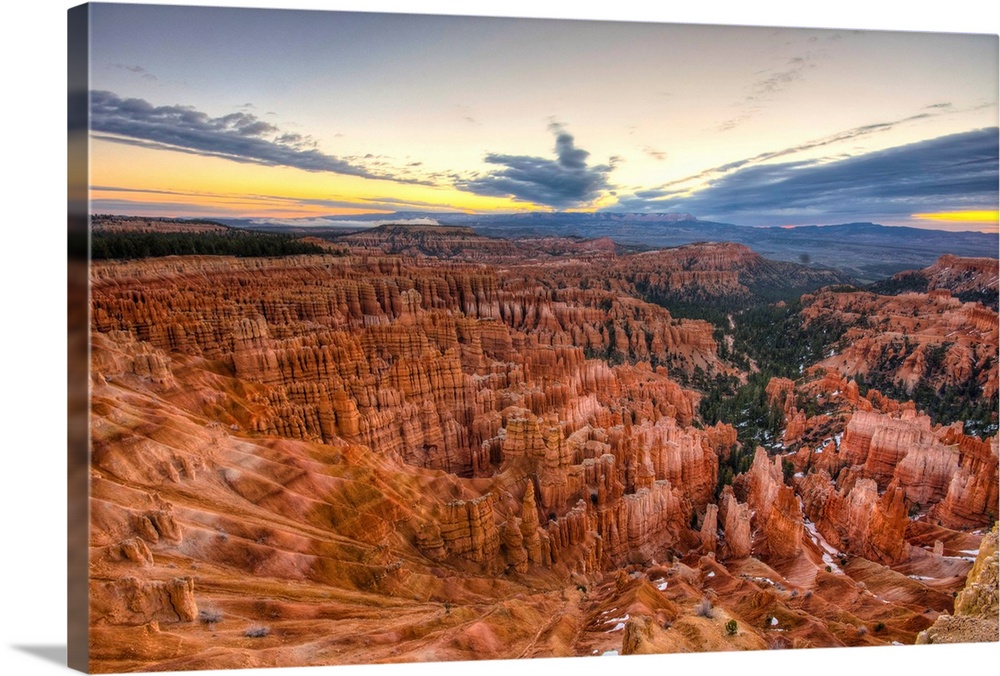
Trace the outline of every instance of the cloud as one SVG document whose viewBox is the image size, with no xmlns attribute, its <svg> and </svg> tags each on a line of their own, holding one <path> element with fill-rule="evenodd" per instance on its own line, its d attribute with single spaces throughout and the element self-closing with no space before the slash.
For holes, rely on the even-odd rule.
<svg viewBox="0 0 1000 676">
<path fill-rule="evenodd" d="M 296 227 L 329 227 L 356 230 L 370 229 L 382 225 L 397 225 L 401 224 L 420 225 L 441 225 L 437 219 L 428 217 L 418 218 L 391 218 L 383 220 L 355 220 L 331 217 L 324 217 L 310 218 L 268 218 L 254 219 L 250 221 L 250 225 L 282 225 Z"/>
<path fill-rule="evenodd" d="M 487 154 L 484 159 L 487 163 L 503 167 L 493 173 L 476 175 L 471 178 L 457 178 L 454 185 L 458 189 L 486 196 L 509 197 L 518 201 L 527 202 L 558 208 L 568 208 L 591 203 L 609 188 L 607 177 L 613 167 L 613 161 L 603 165 L 587 166 L 589 152 L 575 145 L 575 139 L 560 124 L 553 122 L 548 126 L 555 136 L 555 159 L 519 155 Z"/>
<path fill-rule="evenodd" d="M 116 64 L 112 64 L 112 67 L 130 72 L 140 76 L 145 79 L 155 81 L 159 79 L 156 76 L 149 72 L 143 67 L 136 65 Z"/>
<path fill-rule="evenodd" d="M 764 224 L 794 220 L 801 222 L 830 222 L 841 219 L 904 218 L 921 211 L 957 210 L 998 204 L 998 128 L 990 128 L 946 136 L 830 162 L 800 161 L 747 166 L 714 181 L 706 188 L 689 195 L 663 190 L 648 191 L 621 199 L 615 210 L 687 211 L 705 218 L 749 224 Z"/>
<path fill-rule="evenodd" d="M 666 152 L 658 150 L 650 146 L 646 145 L 642 149 L 644 153 L 650 157 L 659 161 L 663 161 L 667 159 L 668 155 Z"/>
<path fill-rule="evenodd" d="M 796 56 L 789 59 L 782 70 L 770 70 L 759 73 L 760 77 L 751 84 L 745 97 L 736 105 L 740 111 L 736 116 L 717 125 L 717 130 L 726 131 L 734 128 L 754 117 L 759 111 L 761 104 L 771 100 L 778 94 L 802 78 L 806 70 L 815 66 L 813 56 L 808 54 L 803 56 Z"/>
<path fill-rule="evenodd" d="M 904 124 L 944 114 L 944 112 L 934 112 L 930 113 L 920 113 L 896 120 L 867 124 L 792 146 L 762 153 L 704 170 L 698 174 L 669 182 L 647 192 L 657 192 L 659 197 L 675 193 L 674 187 L 701 181 L 716 179 L 721 176 L 746 167 L 836 144 L 854 140 L 878 133 L 889 131 Z M 928 107 L 946 110 L 950 108 L 950 104 L 938 104 Z"/>
<path fill-rule="evenodd" d="M 276 126 L 246 112 L 238 112 L 220 117 L 212 117 L 190 106 L 155 106 L 142 99 L 131 98 L 125 99 L 109 91 L 92 91 L 90 97 L 90 123 L 92 131 L 107 135 L 104 139 L 157 148 L 162 148 L 268 166 L 286 166 L 312 172 L 326 172 L 406 183 L 428 183 L 421 180 L 384 173 L 376 173 L 363 166 L 323 153 L 316 148 L 313 140 L 298 134 L 281 132 Z"/>
<path fill-rule="evenodd" d="M 211 210 L 218 214 L 238 215 L 249 211 L 261 213 L 273 208 L 283 211 L 321 207 L 332 211 L 361 209 L 376 212 L 418 211 L 431 212 L 449 212 L 455 210 L 449 206 L 424 201 L 380 196 L 365 198 L 334 196 L 323 198 L 310 198 L 282 195 L 251 193 L 227 193 L 204 191 L 183 191 L 137 188 L 109 185 L 94 185 L 90 191 L 104 194 L 92 200 L 92 209 L 95 213 L 108 212 L 139 214 L 149 214 L 171 212 L 195 212 L 199 209 L 205 210 L 206 200 L 211 200 Z M 163 201 L 162 196 L 174 198 L 174 201 Z M 143 195 L 156 196 L 155 200 Z"/>
</svg>

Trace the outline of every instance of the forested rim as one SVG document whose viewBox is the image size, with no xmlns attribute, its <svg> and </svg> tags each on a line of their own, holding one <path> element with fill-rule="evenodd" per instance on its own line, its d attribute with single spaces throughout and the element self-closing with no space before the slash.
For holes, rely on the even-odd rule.
<svg viewBox="0 0 1000 676">
<path fill-rule="evenodd" d="M 249 231 L 232 230 L 225 232 L 200 232 L 196 233 L 176 232 L 153 233 L 147 232 L 96 232 L 91 235 L 91 258 L 95 260 L 110 259 L 136 259 L 177 255 L 223 255 L 241 257 L 261 257 L 309 254 L 332 254 L 318 245 L 301 241 L 290 235 Z"/>
<path fill-rule="evenodd" d="M 719 356 L 749 375 L 743 385 L 733 376 L 699 373 L 690 385 L 703 392 L 698 411 L 703 424 L 712 425 L 720 421 L 733 425 L 742 447 L 720 465 L 718 491 L 732 481 L 732 477 L 748 470 L 756 447 L 761 446 L 772 453 L 784 450 L 781 441 L 784 425 L 783 410 L 770 404 L 765 388 L 774 376 L 797 380 L 806 369 L 830 354 L 845 349 L 844 339 L 848 326 L 836 318 L 804 323 L 801 304 L 797 302 L 780 304 L 760 304 L 732 314 L 732 329 L 716 328 L 715 337 L 719 345 Z M 930 417 L 933 424 L 949 424 L 961 420 L 967 433 L 985 437 L 998 432 L 998 394 L 984 398 L 981 385 L 983 373 L 991 368 L 997 357 L 991 357 L 975 367 L 965 380 L 954 383 L 946 383 L 944 370 L 949 343 L 926 348 L 924 372 L 913 390 L 907 390 L 895 380 L 895 373 L 915 346 L 904 337 L 898 345 L 885 346 L 866 377 L 854 377 L 862 396 L 873 388 L 898 401 L 913 401 L 917 409 Z M 818 402 L 799 397 L 795 405 L 809 417 L 823 412 Z M 732 349 L 725 339 L 732 338 Z"/>
</svg>

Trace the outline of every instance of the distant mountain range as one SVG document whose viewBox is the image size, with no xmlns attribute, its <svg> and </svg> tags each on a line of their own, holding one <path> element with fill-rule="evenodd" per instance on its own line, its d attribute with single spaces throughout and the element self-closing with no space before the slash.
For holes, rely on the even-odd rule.
<svg viewBox="0 0 1000 676">
<path fill-rule="evenodd" d="M 725 241 L 745 244 L 766 258 L 804 263 L 812 266 L 836 268 L 863 283 L 883 279 L 903 270 L 927 267 L 945 253 L 966 257 L 997 257 L 1000 240 L 996 234 L 969 232 L 951 232 L 865 223 L 790 227 L 753 227 L 700 220 L 689 214 L 567 213 L 474 214 L 399 212 L 391 215 L 376 214 L 336 217 L 334 227 L 315 226 L 305 222 L 300 227 L 289 223 L 270 224 L 244 219 L 219 219 L 225 223 L 238 227 L 320 235 L 345 232 L 356 223 L 359 230 L 378 223 L 411 221 L 432 219 L 440 224 L 472 227 L 478 234 L 506 238 L 543 237 L 578 237 L 588 239 L 607 237 L 622 245 L 646 248 L 663 248 L 704 241 Z"/>
</svg>

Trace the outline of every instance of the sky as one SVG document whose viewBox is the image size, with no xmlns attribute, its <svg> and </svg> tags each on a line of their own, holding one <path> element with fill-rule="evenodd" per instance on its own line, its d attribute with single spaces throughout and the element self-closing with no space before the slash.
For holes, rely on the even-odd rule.
<svg viewBox="0 0 1000 676">
<path fill-rule="evenodd" d="M 335 219 L 337 215 L 402 211 L 451 212 L 587 211 L 690 213 L 698 218 L 744 225 L 805 225 L 863 221 L 944 229 L 998 231 L 998 44 L 996 35 L 754 27 L 656 23 L 98 4 L 91 7 L 91 212 L 178 216 Z"/>
<path fill-rule="evenodd" d="M 66 453 L 66 418 L 51 411 L 65 400 L 66 374 L 66 140 L 65 134 L 66 10 L 77 1 L 39 0 L 19 5 L 0 43 L 8 105 L 0 107 L 0 120 L 7 131 L 4 155 L 11 169 L 7 203 L 8 245 L 0 250 L 7 317 L 29 319 L 20 323 L 30 331 L 3 331 L 7 381 L 16 384 L 15 394 L 5 400 L 8 424 L 7 447 L 31 451 L 7 453 L 5 470 L 10 477 L 45 477 L 45 481 L 12 481 L 1 495 L 4 533 L 9 542 L 30 543 L 31 555 L 2 557 L 2 578 L 17 581 L 6 590 L 4 619 L 0 661 L 9 673 L 36 675 L 65 674 L 66 620 Z M 824 3 L 778 0 L 700 0 L 696 3 L 650 3 L 646 0 L 580 1 L 568 5 L 550 0 L 513 0 L 479 3 L 473 7 L 457 0 L 422 0 L 417 4 L 391 0 L 294 0 L 296 6 L 459 12 L 613 19 L 808 25 L 862 28 L 1000 32 L 1000 9 L 977 0 L 911 4 L 903 14 L 892 3 L 852 0 Z M 1000 655 L 1000 642 L 903 648 L 832 649 L 628 657 L 629 669 L 736 672 L 741 674 L 808 673 L 814 676 L 875 672 L 945 673 L 959 665 L 996 663 Z M 406 666 L 348 666 L 240 671 L 241 676 L 313 675 L 370 676 L 375 673 L 397 676 L 466 676 L 470 664 L 461 662 Z M 549 660 L 527 660 L 516 664 L 519 673 L 533 676 L 552 673 Z M 585 676 L 597 676 L 608 671 L 604 660 L 581 660 L 571 668 Z M 477 673 L 499 676 L 510 671 L 508 662 L 475 663 Z M 552 157 L 555 142 L 543 132 L 533 155 Z M 580 147 L 593 150 L 575 127 L 569 127 Z M 282 0 L 242 0 L 243 4 L 287 4 Z M 212 4 L 236 4 L 236 0 L 211 0 Z M 137 177 L 152 169 L 136 165 Z M 224 166 L 228 172 L 240 166 L 232 161 Z M 189 4 L 206 4 L 207 0 L 184 0 Z M 220 676 L 236 672 L 212 671 Z"/>
</svg>

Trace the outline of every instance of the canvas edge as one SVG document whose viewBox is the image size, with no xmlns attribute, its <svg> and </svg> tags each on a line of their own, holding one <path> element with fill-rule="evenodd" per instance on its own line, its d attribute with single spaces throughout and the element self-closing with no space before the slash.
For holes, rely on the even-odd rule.
<svg viewBox="0 0 1000 676">
<path fill-rule="evenodd" d="M 88 118 L 90 6 L 85 4 L 67 9 L 67 345 L 67 470 L 67 667 L 84 672 L 89 671 L 89 559 L 89 339 L 88 335 L 89 295 L 89 243 L 88 220 L 89 150 Z"/>
</svg>

